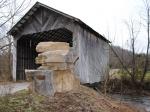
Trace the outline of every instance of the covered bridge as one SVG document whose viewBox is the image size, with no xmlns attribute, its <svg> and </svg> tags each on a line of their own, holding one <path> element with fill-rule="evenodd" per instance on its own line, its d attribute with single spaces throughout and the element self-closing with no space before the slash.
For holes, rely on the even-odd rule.
<svg viewBox="0 0 150 112">
<path fill-rule="evenodd" d="M 77 76 L 79 76 L 81 82 L 84 83 L 91 83 L 98 82 L 104 79 L 104 77 L 108 74 L 109 52 L 109 41 L 90 27 L 86 24 L 80 20 L 76 18 L 64 13 L 47 6 L 38 2 L 20 19 L 20 21 L 12 27 L 8 33 L 9 35 L 13 36 L 14 41 L 13 56 L 13 80 L 25 80 L 26 78 L 25 73 L 25 69 L 35 69 L 40 66 L 36 64 L 35 63 L 35 58 L 37 55 L 37 53 L 35 49 L 37 44 L 40 42 L 48 41 L 67 42 L 71 45 L 69 46 L 74 49 L 75 54 L 79 57 L 75 64 L 75 69 L 74 71 Z"/>
</svg>

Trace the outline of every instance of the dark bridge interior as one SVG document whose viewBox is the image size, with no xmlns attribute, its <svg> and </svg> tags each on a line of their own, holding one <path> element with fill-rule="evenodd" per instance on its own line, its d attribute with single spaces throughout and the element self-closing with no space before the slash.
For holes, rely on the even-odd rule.
<svg viewBox="0 0 150 112">
<path fill-rule="evenodd" d="M 17 72 L 16 70 L 17 76 L 17 80 L 26 80 L 25 71 L 25 69 L 36 69 L 40 66 L 35 63 L 35 59 L 38 54 L 36 51 L 36 45 L 40 42 L 45 42 L 49 41 L 58 42 L 67 42 L 72 48 L 73 43 L 72 42 L 73 35 L 72 37 L 72 32 L 64 28 L 59 28 L 61 29 L 52 30 L 30 34 L 22 36 L 17 42 Z"/>
</svg>

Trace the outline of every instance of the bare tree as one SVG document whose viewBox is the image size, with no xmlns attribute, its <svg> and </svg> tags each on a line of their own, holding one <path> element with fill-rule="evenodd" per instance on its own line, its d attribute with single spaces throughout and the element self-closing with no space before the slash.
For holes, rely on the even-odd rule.
<svg viewBox="0 0 150 112">
<path fill-rule="evenodd" d="M 145 77 L 147 72 L 148 65 L 149 63 L 148 64 L 149 59 L 148 61 L 149 57 L 149 53 L 150 41 L 150 27 L 149 29 L 150 25 L 150 2 L 147 1 L 149 0 L 145 0 L 144 2 L 145 4 L 147 17 L 145 18 L 147 18 L 146 21 L 147 26 L 146 24 L 147 36 L 147 46 L 146 55 L 144 68 L 141 80 L 141 83 L 143 83 Z"/>
<path fill-rule="evenodd" d="M 13 41 L 11 37 L 6 34 L 10 28 L 14 25 L 16 21 L 20 16 L 21 15 L 25 13 L 23 12 L 27 9 L 31 2 L 31 0 L 0 0 L 0 55 L 2 55 L 2 53 L 5 53 L 6 56 L 7 54 L 7 58 L 4 58 L 6 59 L 2 61 L 7 61 L 7 63 L 9 63 L 7 67 L 7 68 L 9 71 L 9 76 L 11 76 L 11 66 L 12 68 L 11 62 L 12 60 L 11 51 L 13 43 Z"/>
<path fill-rule="evenodd" d="M 131 68 L 130 66 L 131 70 L 129 72 L 131 73 L 129 74 L 133 83 L 134 86 L 136 86 L 134 84 L 136 84 L 136 80 L 139 75 L 139 70 L 137 57 L 136 52 L 136 46 L 135 48 L 136 41 L 140 32 L 141 27 L 141 23 L 139 26 L 139 28 L 137 28 L 136 21 L 137 20 L 131 20 L 130 22 L 126 22 L 127 28 L 128 26 L 129 34 L 130 40 L 129 38 L 130 45 L 129 43 L 132 54 L 131 57 L 132 57 L 131 62 Z"/>
<path fill-rule="evenodd" d="M 10 47 L 12 42 L 12 38 L 11 37 L 6 35 L 7 31 L 13 26 L 18 18 L 19 18 L 20 14 L 21 14 L 21 15 L 25 13 L 23 12 L 27 9 L 31 2 L 31 0 L 0 0 L 0 40 L 1 42 L 1 38 L 2 38 L 6 40 L 5 43 L 1 43 L 0 46 L 0 50 L 2 50 L 4 48 L 9 46 Z"/>
<path fill-rule="evenodd" d="M 137 28 L 137 25 L 136 20 L 131 20 L 130 22 L 126 22 L 127 27 L 128 27 L 127 29 L 129 30 L 129 34 L 130 50 L 132 52 L 131 57 L 132 59 L 130 65 L 124 62 L 127 61 L 122 59 L 124 58 L 121 58 L 112 46 L 110 43 L 110 47 L 112 51 L 113 51 L 116 57 L 117 57 L 123 68 L 123 70 L 125 70 L 130 76 L 133 86 L 137 86 L 137 83 L 141 85 L 142 86 L 143 86 L 144 80 L 148 70 L 149 62 L 149 55 L 150 39 L 150 27 L 149 29 L 150 25 L 150 2 L 147 0 L 143 0 L 145 5 L 144 7 L 146 8 L 146 19 L 145 18 L 143 22 L 141 22 L 143 23 L 139 22 L 140 23 Z M 138 36 L 141 31 L 141 26 L 144 24 L 145 20 L 146 20 L 146 24 L 145 26 L 147 34 L 147 41 L 146 52 L 142 57 L 138 58 L 138 53 L 137 55 L 136 49 L 137 49 L 135 44 L 138 42 L 136 41 Z"/>
</svg>

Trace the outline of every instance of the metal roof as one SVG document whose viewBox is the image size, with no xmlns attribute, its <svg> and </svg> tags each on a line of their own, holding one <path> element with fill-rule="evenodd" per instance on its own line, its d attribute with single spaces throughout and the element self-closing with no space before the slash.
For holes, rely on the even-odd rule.
<svg viewBox="0 0 150 112">
<path fill-rule="evenodd" d="M 40 7 L 43 7 L 47 9 L 51 10 L 68 18 L 75 21 L 77 23 L 82 27 L 88 30 L 95 35 L 95 36 L 100 38 L 109 43 L 110 41 L 108 40 L 103 36 L 94 30 L 89 26 L 79 19 L 77 18 L 62 12 L 50 7 L 39 2 L 36 2 L 30 10 L 16 23 L 7 33 L 7 34 L 11 35 L 21 27 L 23 26 L 23 25 L 30 17 L 31 16 L 33 15 L 35 11 L 38 11 L 36 10 Z"/>
</svg>

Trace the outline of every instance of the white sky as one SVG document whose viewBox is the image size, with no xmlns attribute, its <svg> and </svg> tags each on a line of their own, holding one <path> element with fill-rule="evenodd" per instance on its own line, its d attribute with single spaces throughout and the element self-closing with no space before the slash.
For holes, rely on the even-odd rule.
<svg viewBox="0 0 150 112">
<path fill-rule="evenodd" d="M 80 19 L 86 23 L 90 26 L 95 30 L 101 34 L 104 35 L 111 41 L 116 45 L 119 45 L 124 47 L 127 45 L 126 42 L 128 39 L 127 28 L 125 24 L 125 21 L 129 20 L 132 18 L 134 18 L 140 21 L 139 16 L 143 10 L 142 7 L 143 7 L 143 3 L 142 0 L 38 0 L 40 2 L 56 9 Z M 141 37 L 138 37 L 138 41 L 137 46 L 139 46 L 143 49 L 146 44 L 146 37 L 145 39 L 142 35 Z M 37 1 L 36 0 L 32 0 L 32 4 L 33 4 Z M 115 41 L 113 41 L 114 39 L 113 39 L 115 35 Z M 108 31 L 109 33 L 109 39 L 108 36 Z"/>
</svg>

